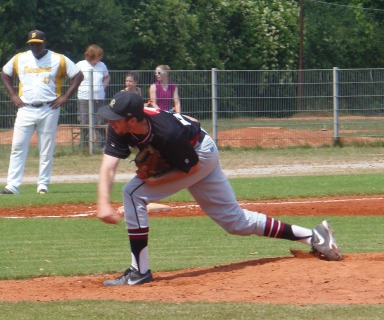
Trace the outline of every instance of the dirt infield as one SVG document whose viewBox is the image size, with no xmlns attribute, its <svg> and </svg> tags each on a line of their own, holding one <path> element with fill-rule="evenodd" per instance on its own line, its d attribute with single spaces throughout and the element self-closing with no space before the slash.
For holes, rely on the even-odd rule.
<svg viewBox="0 0 384 320">
<path fill-rule="evenodd" d="M 0 280 L 0 301 L 57 301 L 83 299 L 102 300 L 182 302 L 191 301 L 224 302 L 284 303 L 297 305 L 314 304 L 384 304 L 384 279 L 382 275 L 384 260 L 384 253 L 354 254 L 347 254 L 342 262 L 332 262 L 322 261 L 305 252 L 295 252 L 291 256 L 287 251 L 287 256 L 281 257 L 258 259 L 211 267 L 181 270 L 174 272 L 154 272 L 155 281 L 141 286 L 103 287 L 102 281 L 117 275 L 93 275 L 82 277 L 43 277 L 24 280 Z M 382 215 L 384 207 L 384 198 L 380 196 L 354 198 L 347 197 L 276 201 L 269 201 L 241 203 L 243 208 L 265 212 L 270 216 L 293 215 L 320 216 L 336 214 L 341 216 L 356 215 Z M 66 205 L 33 208 L 1 209 L 0 217 L 30 217 L 34 216 L 79 217 L 95 218 L 95 204 L 75 205 Z M 170 217 L 199 216 L 204 214 L 194 203 L 186 204 L 170 203 L 171 211 L 150 214 L 153 220 L 165 216 Z M 115 204 L 117 208 L 122 204 Z"/>
</svg>

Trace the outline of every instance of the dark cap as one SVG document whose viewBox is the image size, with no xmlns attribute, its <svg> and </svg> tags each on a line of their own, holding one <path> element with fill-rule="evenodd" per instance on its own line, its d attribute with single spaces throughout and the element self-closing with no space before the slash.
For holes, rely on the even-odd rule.
<svg viewBox="0 0 384 320">
<path fill-rule="evenodd" d="M 98 111 L 99 115 L 108 120 L 119 120 L 125 117 L 133 116 L 139 120 L 142 120 L 144 117 L 144 103 L 142 97 L 137 94 L 125 91 L 121 91 L 116 94 L 111 101 L 110 104 L 102 107 Z"/>
<path fill-rule="evenodd" d="M 27 43 L 43 43 L 47 40 L 46 39 L 45 33 L 39 30 L 32 30 L 34 31 L 30 31 L 28 35 L 28 39 Z"/>
</svg>

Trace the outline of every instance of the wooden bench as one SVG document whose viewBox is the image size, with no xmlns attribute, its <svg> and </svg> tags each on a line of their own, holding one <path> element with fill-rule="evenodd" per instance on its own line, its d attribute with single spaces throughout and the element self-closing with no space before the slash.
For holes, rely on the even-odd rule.
<svg viewBox="0 0 384 320">
<path fill-rule="evenodd" d="M 70 134 L 72 149 L 73 151 L 75 148 L 76 144 L 80 138 L 81 133 L 82 129 L 86 129 L 89 130 L 89 125 L 71 124 L 61 124 L 63 125 L 59 125 L 59 129 L 65 129 L 69 130 Z M 104 125 L 95 125 L 94 124 L 93 129 L 101 128 L 105 129 L 109 126 L 106 124 Z M 58 134 L 60 134 L 60 130 L 58 130 Z"/>
</svg>

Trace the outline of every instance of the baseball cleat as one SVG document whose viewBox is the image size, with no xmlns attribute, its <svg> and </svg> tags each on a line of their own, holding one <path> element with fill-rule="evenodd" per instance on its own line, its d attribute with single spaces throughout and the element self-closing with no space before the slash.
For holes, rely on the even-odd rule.
<svg viewBox="0 0 384 320">
<path fill-rule="evenodd" d="M 324 220 L 322 223 L 316 226 L 313 230 L 312 240 L 311 243 L 312 247 L 312 251 L 315 255 L 321 259 L 332 261 L 339 261 L 343 259 L 343 256 L 334 238 L 333 231 L 328 222 Z"/>
<path fill-rule="evenodd" d="M 7 194 L 15 194 L 13 192 L 5 188 L 1 190 L 0 189 L 0 194 L 4 194 L 2 195 Z"/>
<path fill-rule="evenodd" d="M 37 194 L 42 194 L 43 195 L 48 193 L 49 192 L 45 189 L 39 189 L 41 190 L 37 191 Z"/>
<path fill-rule="evenodd" d="M 146 273 L 142 274 L 137 270 L 133 267 L 131 266 L 120 276 L 113 280 L 107 280 L 103 282 L 104 286 L 112 286 L 133 285 L 137 285 L 147 283 L 153 281 L 153 277 L 151 272 L 149 269 Z"/>
</svg>

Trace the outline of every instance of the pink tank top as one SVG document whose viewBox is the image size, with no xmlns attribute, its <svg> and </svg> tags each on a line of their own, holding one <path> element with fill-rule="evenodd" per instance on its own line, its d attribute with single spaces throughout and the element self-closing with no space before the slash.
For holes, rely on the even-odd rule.
<svg viewBox="0 0 384 320">
<path fill-rule="evenodd" d="M 158 106 L 161 110 L 168 111 L 172 108 L 173 104 L 173 95 L 176 88 L 176 84 L 168 84 L 168 86 L 167 90 L 164 90 L 161 85 L 158 81 L 155 82 L 156 88 L 156 102 Z"/>
</svg>

